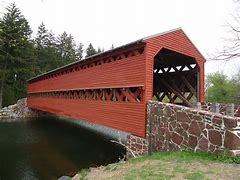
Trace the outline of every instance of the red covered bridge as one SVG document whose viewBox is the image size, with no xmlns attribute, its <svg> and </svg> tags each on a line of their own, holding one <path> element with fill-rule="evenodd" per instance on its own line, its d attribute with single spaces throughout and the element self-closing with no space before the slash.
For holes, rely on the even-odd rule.
<svg viewBox="0 0 240 180">
<path fill-rule="evenodd" d="M 64 66 L 33 78 L 28 81 L 28 96 L 27 101 L 28 107 L 57 114 L 57 115 L 69 117 L 113 128 L 133 134 L 141 137 L 145 137 L 146 121 L 146 109 L 147 101 L 153 99 L 166 102 L 183 104 L 187 106 L 191 106 L 197 102 L 204 100 L 204 65 L 205 59 L 182 30 L 183 29 L 177 29 L 141 39 L 125 45 Z"/>
</svg>

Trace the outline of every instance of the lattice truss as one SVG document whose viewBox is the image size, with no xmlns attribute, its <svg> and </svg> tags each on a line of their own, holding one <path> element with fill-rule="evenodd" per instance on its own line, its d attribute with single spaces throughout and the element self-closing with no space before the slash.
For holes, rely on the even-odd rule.
<svg viewBox="0 0 240 180">
<path fill-rule="evenodd" d="M 198 76 L 199 68 L 194 59 L 190 59 L 192 58 L 176 53 L 171 52 L 173 51 L 164 50 L 163 52 L 158 54 L 155 59 L 154 72 L 154 91 L 153 93 L 155 98 L 160 101 L 178 104 L 182 104 L 187 106 L 191 106 L 198 101 Z"/>
<path fill-rule="evenodd" d="M 79 90 L 59 91 L 44 92 L 38 93 L 34 93 L 28 94 L 28 98 L 54 98 L 69 99 L 83 101 L 106 101 L 127 102 L 143 102 L 143 88 L 141 87 L 132 87 L 128 88 L 115 88 L 95 89 Z"/>
</svg>

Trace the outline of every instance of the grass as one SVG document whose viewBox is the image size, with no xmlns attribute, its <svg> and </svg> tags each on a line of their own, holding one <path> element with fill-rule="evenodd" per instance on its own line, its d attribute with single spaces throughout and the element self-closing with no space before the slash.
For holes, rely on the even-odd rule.
<svg viewBox="0 0 240 180">
<path fill-rule="evenodd" d="M 89 169 L 83 169 L 78 173 L 80 176 L 80 180 L 84 180 L 85 179 L 87 175 L 90 171 Z"/>
<path fill-rule="evenodd" d="M 180 179 L 194 180 L 207 179 L 213 179 L 217 178 L 224 179 L 240 179 L 240 176 L 230 163 L 240 164 L 240 157 L 234 157 L 227 151 L 220 155 L 212 154 L 205 152 L 194 152 L 190 150 L 182 150 L 184 151 L 168 152 L 160 152 L 147 156 L 131 159 L 125 163 L 110 164 L 107 166 L 98 168 L 98 171 L 92 172 L 88 172 L 90 171 L 85 169 L 78 173 L 82 175 L 80 179 L 85 179 L 87 175 L 91 180 L 91 174 L 97 174 L 97 178 L 104 178 L 105 174 L 111 175 L 112 179 L 124 179 L 128 180 L 141 179 L 157 179 L 161 180 Z M 239 169 L 239 166 L 235 167 Z"/>
<path fill-rule="evenodd" d="M 190 173 L 185 176 L 186 179 L 191 180 L 200 180 L 204 179 L 204 174 L 201 172 L 192 172 L 194 173 Z"/>
<path fill-rule="evenodd" d="M 177 160 L 182 161 L 180 160 L 188 161 L 192 161 L 194 160 L 203 162 L 204 161 L 211 161 L 229 163 L 233 163 L 240 164 L 240 156 L 234 156 L 228 151 L 226 151 L 222 154 L 213 154 L 206 152 L 194 152 L 191 150 L 185 150 L 181 151 L 177 151 L 171 152 L 172 151 L 165 152 L 161 152 L 155 153 L 149 156 L 145 156 L 133 159 L 131 159 L 128 161 L 133 163 L 135 162 L 139 162 L 147 160 Z"/>
</svg>

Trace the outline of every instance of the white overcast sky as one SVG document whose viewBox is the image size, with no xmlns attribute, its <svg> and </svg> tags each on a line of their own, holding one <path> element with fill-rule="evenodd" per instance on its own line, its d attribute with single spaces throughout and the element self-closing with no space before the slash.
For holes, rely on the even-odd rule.
<svg viewBox="0 0 240 180">
<path fill-rule="evenodd" d="M 201 52 L 208 60 L 208 54 L 213 54 L 224 45 L 223 37 L 225 37 L 227 30 L 223 27 L 228 22 L 232 22 L 231 15 L 235 13 L 236 9 L 235 5 L 232 0 L 0 0 L 0 11 L 4 13 L 4 9 L 10 2 L 15 2 L 29 22 L 35 35 L 40 22 L 45 22 L 47 29 L 51 30 L 57 35 L 65 31 L 73 35 L 77 43 L 81 42 L 86 46 L 91 42 L 97 49 L 98 45 L 106 50 L 110 48 L 112 43 L 116 47 L 144 37 L 179 27 L 182 27 L 186 33 Z M 217 71 L 222 71 L 227 74 L 234 74 L 240 67 L 240 61 L 236 60 L 229 62 L 207 62 L 205 67 L 206 73 L 211 73 Z"/>
</svg>

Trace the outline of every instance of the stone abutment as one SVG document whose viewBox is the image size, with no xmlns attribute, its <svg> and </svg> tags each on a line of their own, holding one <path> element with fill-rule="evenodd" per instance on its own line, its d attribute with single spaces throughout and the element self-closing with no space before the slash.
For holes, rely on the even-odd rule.
<svg viewBox="0 0 240 180">
<path fill-rule="evenodd" d="M 144 138 L 137 137 L 133 135 L 129 135 L 127 144 L 129 152 L 126 154 L 131 158 L 131 154 L 142 155 L 150 154 L 154 152 L 165 151 L 170 151 L 186 149 L 191 149 L 195 151 L 205 151 L 215 153 L 223 152 L 225 150 L 229 150 L 236 154 L 240 151 L 240 117 L 234 117 L 226 115 L 221 111 L 217 113 L 209 111 L 205 108 L 202 110 L 198 108 L 190 108 L 178 105 L 153 101 L 149 101 L 147 105 L 146 137 Z"/>
</svg>

